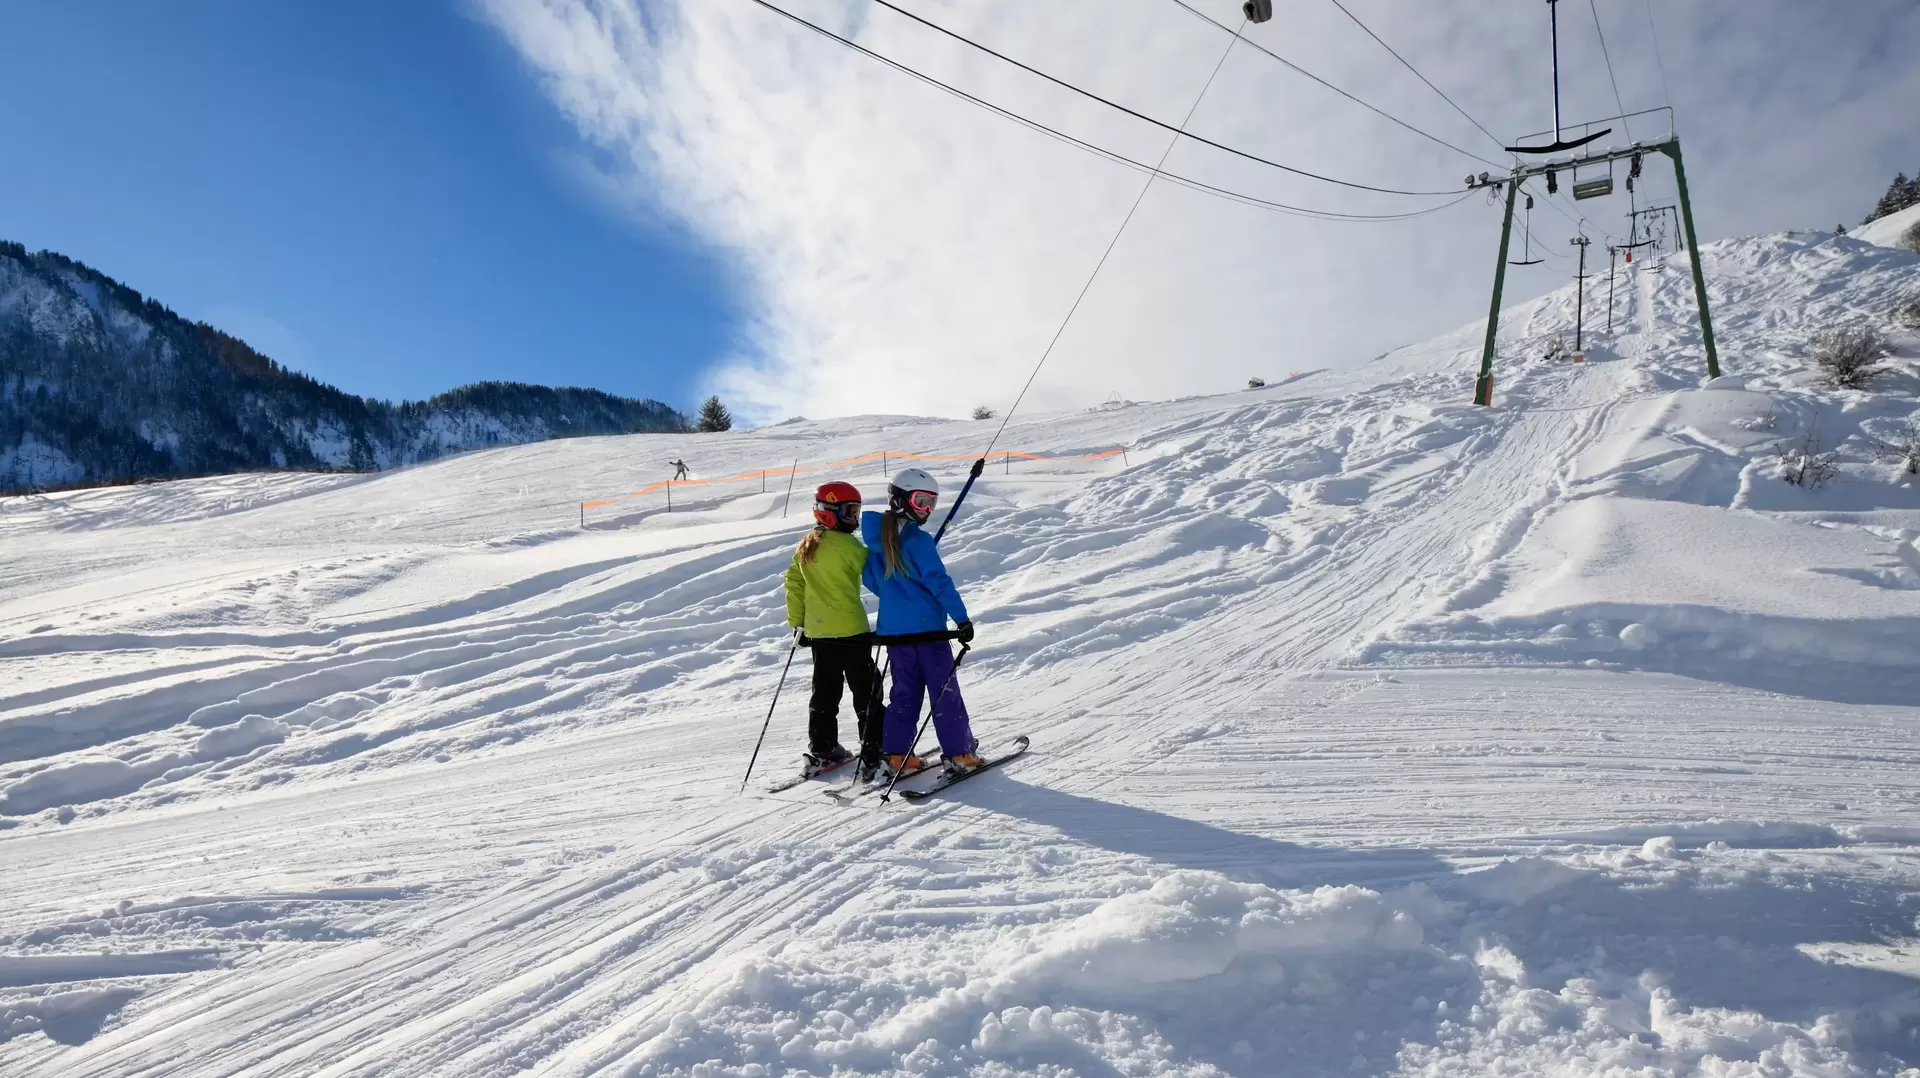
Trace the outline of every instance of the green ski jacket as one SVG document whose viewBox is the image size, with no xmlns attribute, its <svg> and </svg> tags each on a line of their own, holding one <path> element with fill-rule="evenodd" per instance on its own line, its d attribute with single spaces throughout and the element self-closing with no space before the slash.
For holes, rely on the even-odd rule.
<svg viewBox="0 0 1920 1078">
<path fill-rule="evenodd" d="M 804 564 L 797 548 L 785 578 L 788 625 L 803 627 L 808 638 L 827 639 L 860 636 L 871 631 L 861 596 L 861 574 L 867 558 L 867 548 L 850 534 L 827 529 L 822 535 L 813 561 Z"/>
</svg>

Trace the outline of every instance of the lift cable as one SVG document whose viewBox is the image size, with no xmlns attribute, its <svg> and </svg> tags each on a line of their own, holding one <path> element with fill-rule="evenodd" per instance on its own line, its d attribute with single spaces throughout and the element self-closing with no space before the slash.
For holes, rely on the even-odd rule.
<svg viewBox="0 0 1920 1078">
<path fill-rule="evenodd" d="M 1190 133 L 1031 66 L 886 0 L 870 0 L 874 3 L 968 46 L 1089 99 L 1188 139 L 1254 162 L 1308 178 L 1359 190 L 1403 196 L 1438 196 L 1455 194 L 1457 190 L 1409 190 L 1384 187 L 1340 179 L 1278 162 Z M 1240 40 L 1240 35 L 1235 33 L 1235 41 Z"/>
<path fill-rule="evenodd" d="M 1462 202 L 1470 193 L 1438 205 L 1415 211 L 1393 214 L 1355 214 L 1300 206 L 1263 199 L 1163 170 L 1099 146 L 1030 119 L 909 67 L 764 0 L 751 0 L 755 4 L 911 77 L 1030 129 L 1136 171 L 1151 173 L 1182 186 L 1251 206 L 1290 215 L 1340 222 L 1387 222 L 1407 220 L 1444 210 Z"/>
<path fill-rule="evenodd" d="M 1244 44 L 1265 54 L 1296 73 L 1371 111 L 1393 123 L 1428 140 L 1465 156 L 1496 167 L 1507 167 L 1504 163 L 1485 158 L 1411 124 L 1362 99 L 1250 39 L 1242 38 Z M 1213 18 L 1183 0 L 1171 0 L 1179 7 L 1224 32 L 1233 33 L 1233 28 Z"/>
<path fill-rule="evenodd" d="M 1504 148 L 1504 143 L 1477 120 L 1468 113 L 1450 97 L 1369 28 L 1339 0 L 1332 0 L 1335 6 L 1397 60 L 1485 135 Z"/>
<path fill-rule="evenodd" d="M 1011 418 L 1064 333 L 1160 173 L 1161 168 L 1181 139 L 1181 133 L 1194 115 L 1235 45 L 1240 41 L 1246 25 L 1237 30 L 1172 138 L 1115 233 L 1013 402 L 1003 414 L 1001 423 L 975 465 L 975 475 L 1005 430 Z"/>
<path fill-rule="evenodd" d="M 1577 217 L 1566 210 L 1552 197 L 1547 197 L 1545 203 L 1578 229 L 1590 227 L 1594 230 L 1600 232 L 1610 242 L 1616 238 L 1601 226 L 1582 217 Z"/>
<path fill-rule="evenodd" d="M 1596 0 L 1589 0 L 1589 4 L 1603 56 L 1616 101 L 1616 106 L 1620 109 L 1622 127 L 1626 138 L 1631 143 L 1632 137 L 1622 98 L 1598 13 Z"/>
<path fill-rule="evenodd" d="M 1664 103 L 1669 109 L 1672 105 L 1672 99 L 1659 40 L 1657 25 L 1651 0 L 1646 0 L 1646 12 L 1661 82 Z"/>
</svg>

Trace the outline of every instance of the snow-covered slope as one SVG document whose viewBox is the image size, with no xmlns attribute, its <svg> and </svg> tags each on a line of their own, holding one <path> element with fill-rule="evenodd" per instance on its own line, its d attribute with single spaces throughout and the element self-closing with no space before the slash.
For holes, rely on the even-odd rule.
<svg viewBox="0 0 1920 1078">
<path fill-rule="evenodd" d="M 1678 262 L 1637 269 L 1578 367 L 1540 357 L 1573 323 L 1570 290 L 1507 312 L 1496 408 L 1467 405 L 1479 329 L 1255 392 L 1015 419 L 1003 447 L 1062 456 L 1126 445 L 1126 458 L 998 464 L 984 476 L 944 546 L 981 631 L 961 678 L 983 738 L 1034 737 L 1028 758 L 920 806 L 841 803 L 813 784 L 773 798 L 756 794 L 798 751 L 805 707 L 795 673 L 748 795 L 735 792 L 786 654 L 777 578 L 801 526 L 777 488 L 701 486 L 606 507 L 581 528 L 577 501 L 644 487 L 675 454 L 709 477 L 887 449 L 957 455 L 980 449 L 994 425 L 879 416 L 708 436 L 583 439 L 483 452 L 379 477 L 241 477 L 0 501 L 0 862 L 0 1071 L 32 1075 L 1511 1074 L 1894 1074 L 1920 1063 L 1920 490 L 1877 450 L 1914 413 L 1920 346 L 1910 335 L 1871 392 L 1831 391 L 1805 370 L 1811 331 L 1885 313 L 1920 282 L 1920 257 L 1853 240 L 1757 237 L 1707 249 L 1725 379 L 1704 386 L 1689 279 Z M 1781 456 L 1810 435 L 1838 452 L 1839 476 L 1813 491 L 1777 479 Z M 845 477 L 878 492 L 880 465 Z"/>
<path fill-rule="evenodd" d="M 1851 234 L 1864 241 L 1885 246 L 1904 248 L 1906 233 L 1915 226 L 1920 224 L 1920 204 L 1879 218 L 1860 227 Z"/>
</svg>

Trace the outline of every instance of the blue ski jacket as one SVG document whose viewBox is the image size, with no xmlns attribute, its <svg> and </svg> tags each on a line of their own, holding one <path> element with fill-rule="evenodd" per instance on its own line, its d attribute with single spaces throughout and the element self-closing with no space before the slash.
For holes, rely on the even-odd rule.
<svg viewBox="0 0 1920 1078">
<path fill-rule="evenodd" d="M 876 632 L 883 637 L 946 630 L 948 617 L 957 625 L 970 620 L 960 596 L 944 566 L 932 537 L 910 520 L 903 520 L 900 536 L 901 567 L 893 576 L 887 576 L 881 537 L 882 513 L 870 511 L 862 514 L 862 536 L 869 550 L 861 578 L 867 588 L 880 598 Z"/>
</svg>

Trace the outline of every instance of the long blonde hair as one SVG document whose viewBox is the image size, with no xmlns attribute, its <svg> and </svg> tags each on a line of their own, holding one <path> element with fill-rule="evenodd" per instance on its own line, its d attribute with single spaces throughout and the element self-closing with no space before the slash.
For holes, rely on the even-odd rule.
<svg viewBox="0 0 1920 1078">
<path fill-rule="evenodd" d="M 817 526 L 812 529 L 800 540 L 796 552 L 797 559 L 804 564 L 811 564 L 814 560 L 826 529 L 822 527 Z"/>
<path fill-rule="evenodd" d="M 902 514 L 890 508 L 882 514 L 880 532 L 885 574 L 888 578 L 898 574 L 903 563 L 900 535 Z"/>
</svg>

